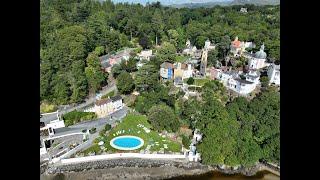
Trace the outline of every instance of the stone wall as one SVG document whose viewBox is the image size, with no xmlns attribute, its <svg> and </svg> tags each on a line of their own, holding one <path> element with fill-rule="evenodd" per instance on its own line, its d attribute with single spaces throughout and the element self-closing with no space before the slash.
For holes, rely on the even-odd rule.
<svg viewBox="0 0 320 180">
<path fill-rule="evenodd" d="M 186 161 L 188 160 L 167 160 L 145 159 L 133 158 L 129 158 L 127 159 L 114 159 L 95 161 L 86 162 L 71 164 L 61 165 L 63 164 L 56 164 L 49 167 L 47 171 L 50 174 L 69 172 L 80 172 L 85 170 L 98 169 L 103 169 L 119 167 L 131 167 L 142 168 L 161 167 L 165 167 L 169 166 L 173 167 L 182 168 L 188 170 L 195 169 L 199 169 L 207 167 L 208 166 L 201 165 L 200 163 L 190 162 Z"/>
</svg>

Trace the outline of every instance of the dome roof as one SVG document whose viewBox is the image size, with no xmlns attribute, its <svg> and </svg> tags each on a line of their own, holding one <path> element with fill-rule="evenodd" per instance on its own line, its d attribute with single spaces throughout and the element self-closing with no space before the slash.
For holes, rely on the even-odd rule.
<svg viewBox="0 0 320 180">
<path fill-rule="evenodd" d="M 261 59 L 265 59 L 267 55 L 266 54 L 265 52 L 260 50 L 261 51 L 259 51 L 255 53 L 255 57 Z"/>
<path fill-rule="evenodd" d="M 267 55 L 264 51 L 264 44 L 263 44 L 258 52 L 255 53 L 255 57 L 260 59 L 264 59 L 268 56 Z"/>
</svg>

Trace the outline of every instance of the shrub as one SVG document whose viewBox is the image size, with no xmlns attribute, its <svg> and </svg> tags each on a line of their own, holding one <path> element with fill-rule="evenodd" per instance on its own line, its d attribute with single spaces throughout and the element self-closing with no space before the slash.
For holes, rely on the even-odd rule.
<svg viewBox="0 0 320 180">
<path fill-rule="evenodd" d="M 269 83 L 269 80 L 267 76 L 264 76 L 260 78 L 261 86 L 263 87 L 267 87 Z"/>
<path fill-rule="evenodd" d="M 188 148 L 190 146 L 191 140 L 189 139 L 190 138 L 185 135 L 182 135 L 182 143 L 185 148 Z"/>
<path fill-rule="evenodd" d="M 103 130 L 99 132 L 99 136 L 104 136 L 106 131 Z"/>
<path fill-rule="evenodd" d="M 111 125 L 110 124 L 106 124 L 105 127 L 105 131 L 109 131 L 111 129 Z"/>
<path fill-rule="evenodd" d="M 41 102 L 40 108 L 40 112 L 43 113 L 47 113 L 54 112 L 58 109 L 56 105 L 47 103 L 48 102 L 43 102 L 42 104 Z"/>
<path fill-rule="evenodd" d="M 91 112 L 80 112 L 75 110 L 75 111 L 70 112 L 64 115 L 63 118 L 65 121 L 66 126 L 69 126 L 82 121 L 85 120 L 91 120 L 97 118 L 97 115 L 95 113 Z"/>
<path fill-rule="evenodd" d="M 194 78 L 190 77 L 189 79 L 188 77 L 187 83 L 188 85 L 192 85 L 194 82 Z"/>
</svg>

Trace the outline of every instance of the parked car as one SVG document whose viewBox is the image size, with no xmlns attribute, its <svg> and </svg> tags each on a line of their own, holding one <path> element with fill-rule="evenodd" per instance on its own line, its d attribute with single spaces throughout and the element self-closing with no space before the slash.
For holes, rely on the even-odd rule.
<svg viewBox="0 0 320 180">
<path fill-rule="evenodd" d="M 40 121 L 40 128 L 45 127 L 45 123 Z"/>
</svg>

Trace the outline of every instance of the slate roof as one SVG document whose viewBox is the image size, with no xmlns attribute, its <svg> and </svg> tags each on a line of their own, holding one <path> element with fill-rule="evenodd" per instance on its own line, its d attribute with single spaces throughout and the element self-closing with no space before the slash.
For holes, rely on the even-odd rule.
<svg viewBox="0 0 320 180">
<path fill-rule="evenodd" d="M 254 83 L 243 79 L 237 78 L 239 79 L 234 79 L 237 81 L 241 83 L 242 84 L 252 84 Z"/>
<path fill-rule="evenodd" d="M 95 103 L 95 105 L 100 106 L 108 103 L 111 102 L 111 99 L 100 99 L 102 100 L 97 100 Z"/>
<path fill-rule="evenodd" d="M 167 68 L 165 69 L 172 68 L 173 70 L 174 66 L 173 64 L 168 62 L 165 62 L 161 64 L 160 67 L 163 68 Z"/>
<path fill-rule="evenodd" d="M 122 100 L 122 97 L 119 95 L 115 96 L 110 98 L 113 102 L 118 100 Z"/>
</svg>

